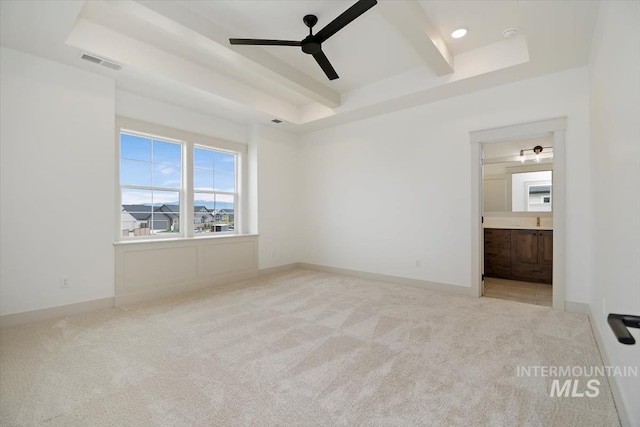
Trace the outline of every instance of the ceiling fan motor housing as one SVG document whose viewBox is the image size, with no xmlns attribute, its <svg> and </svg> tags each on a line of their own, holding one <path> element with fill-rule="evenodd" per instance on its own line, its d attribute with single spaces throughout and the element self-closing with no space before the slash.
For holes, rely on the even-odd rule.
<svg viewBox="0 0 640 427">
<path fill-rule="evenodd" d="M 304 39 L 302 43 L 302 51 L 307 54 L 311 54 L 312 55 L 321 52 L 321 44 L 313 42 L 314 41 L 308 40 L 312 37 L 310 36 Z"/>
<path fill-rule="evenodd" d="M 309 35 L 302 41 L 301 48 L 304 53 L 313 55 L 321 51 L 321 44 L 314 41 L 313 38 L 312 28 L 318 21 L 317 16 L 311 14 L 303 16 L 303 21 L 306 26 L 309 27 Z"/>
</svg>

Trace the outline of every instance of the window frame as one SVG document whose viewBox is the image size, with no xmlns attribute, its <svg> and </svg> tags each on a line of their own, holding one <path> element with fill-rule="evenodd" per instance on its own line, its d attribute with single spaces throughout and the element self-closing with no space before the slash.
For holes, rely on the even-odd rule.
<svg viewBox="0 0 640 427">
<path fill-rule="evenodd" d="M 214 235 L 231 235 L 238 234 L 236 231 L 236 212 L 240 197 L 239 190 L 239 169 L 240 157 L 239 153 L 233 151 L 210 147 L 199 144 L 193 144 L 192 149 L 192 156 L 194 156 L 197 148 L 210 150 L 225 153 L 236 155 L 235 160 L 234 185 L 235 191 L 233 192 L 211 189 L 213 190 L 197 190 L 194 184 L 190 190 L 194 199 L 195 193 L 233 196 L 234 202 L 234 230 L 230 231 L 223 231 L 211 233 Z M 195 161 L 192 161 L 192 177 L 195 177 L 195 170 L 199 168 L 195 168 Z M 205 233 L 196 235 L 194 231 L 194 237 L 200 238 L 209 236 Z M 192 230 L 195 222 L 191 222 Z M 211 170 L 215 175 L 215 168 Z M 195 199 L 193 204 L 191 205 L 195 205 Z M 192 206 L 193 209 L 196 206 Z"/>
<path fill-rule="evenodd" d="M 137 241 L 151 239 L 167 239 L 183 237 L 184 230 L 182 227 L 182 215 L 185 196 L 184 170 L 185 164 L 185 142 L 179 140 L 163 137 L 163 136 L 140 132 L 135 130 L 120 128 L 117 134 L 118 146 L 117 176 L 119 189 L 118 194 L 120 205 L 119 218 L 118 222 L 119 226 L 119 234 L 122 241 L 129 240 Z M 151 173 L 153 177 L 153 166 L 157 164 L 164 164 L 153 162 L 153 141 L 167 142 L 180 145 L 180 155 L 181 185 L 177 188 L 149 185 L 141 185 L 123 184 L 120 182 L 121 150 L 121 133 L 151 139 L 152 143 L 151 152 Z M 178 233 L 166 236 L 159 233 L 142 236 L 122 236 L 123 225 L 122 218 L 122 189 L 140 190 L 145 191 L 159 191 L 174 192 L 178 193 L 179 215 L 180 220 Z M 153 229 L 153 219 L 148 222 L 148 228 Z M 152 209 L 151 213 L 152 217 L 154 213 Z M 127 159 L 131 161 L 136 159 Z"/>
<path fill-rule="evenodd" d="M 197 238 L 202 239 L 246 235 L 247 195 L 246 185 L 247 181 L 247 145 L 168 127 L 121 116 L 116 116 L 115 125 L 115 204 L 116 220 L 114 224 L 115 230 L 115 242 L 141 242 Z M 141 236 L 122 236 L 122 188 L 129 187 L 120 184 L 120 157 L 121 153 L 120 140 L 120 132 L 181 144 L 181 167 L 182 183 L 178 191 L 180 199 L 179 220 L 180 232 L 170 236 L 163 233 Z M 235 179 L 236 187 L 234 209 L 234 231 L 208 233 L 194 233 L 194 226 L 194 168 L 194 150 L 198 147 L 236 154 L 236 168 Z M 162 190 L 166 189 L 153 186 L 149 189 Z M 220 194 L 226 193 L 219 191 L 213 191 Z M 133 186 L 140 189 L 144 186 Z"/>
</svg>

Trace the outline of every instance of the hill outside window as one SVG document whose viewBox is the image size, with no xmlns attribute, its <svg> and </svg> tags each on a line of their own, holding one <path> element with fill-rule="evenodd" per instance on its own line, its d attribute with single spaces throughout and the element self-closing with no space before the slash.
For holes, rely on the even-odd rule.
<svg viewBox="0 0 640 427">
<path fill-rule="evenodd" d="M 117 241 L 199 237 L 240 234 L 240 186 L 243 154 L 247 147 L 239 144 L 125 118 L 118 118 L 118 210 Z"/>
</svg>

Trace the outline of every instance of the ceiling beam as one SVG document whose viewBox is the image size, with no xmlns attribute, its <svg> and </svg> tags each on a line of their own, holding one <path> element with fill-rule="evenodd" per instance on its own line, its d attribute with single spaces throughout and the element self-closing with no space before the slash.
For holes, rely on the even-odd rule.
<svg viewBox="0 0 640 427">
<path fill-rule="evenodd" d="M 83 18 L 79 18 L 67 39 L 66 44 L 77 48 L 112 60 L 136 71 L 140 71 L 171 80 L 187 86 L 249 107 L 275 117 L 279 117 L 291 123 L 300 123 L 300 114 L 297 107 L 227 76 L 214 72 L 207 68 L 107 28 L 101 26 Z"/>
<path fill-rule="evenodd" d="M 411 0 L 396 0 L 379 2 L 379 10 L 389 23 L 402 35 L 411 46 L 423 59 L 436 75 L 441 76 L 453 73 L 454 69 L 454 59 L 449 51 L 448 47 L 436 28 L 417 1 Z"/>
<path fill-rule="evenodd" d="M 317 81 L 301 71 L 260 48 L 248 49 L 239 49 L 229 44 L 229 38 L 235 36 L 223 28 L 193 11 L 176 2 L 162 1 L 146 1 L 142 2 L 114 2 L 109 4 L 124 9 L 129 13 L 133 13 L 139 18 L 170 31 L 181 35 L 198 43 L 205 44 L 223 60 L 246 68 L 270 79 L 310 99 L 330 108 L 334 108 L 340 106 L 340 93 L 331 88 Z"/>
</svg>

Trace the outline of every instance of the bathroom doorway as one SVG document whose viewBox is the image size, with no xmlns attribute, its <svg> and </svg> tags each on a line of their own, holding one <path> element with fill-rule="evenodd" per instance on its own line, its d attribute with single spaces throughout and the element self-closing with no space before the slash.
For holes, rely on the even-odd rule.
<svg viewBox="0 0 640 427">
<path fill-rule="evenodd" d="M 565 307 L 565 145 L 566 118 L 557 118 L 546 120 L 472 132 L 470 134 L 472 165 L 471 211 L 474 218 L 472 222 L 472 288 L 474 295 L 483 296 L 485 271 L 484 248 L 485 241 L 484 204 L 483 155 L 487 147 L 495 145 L 495 150 L 501 149 L 500 143 L 528 140 L 529 144 L 516 153 L 495 154 L 495 157 L 507 157 L 523 166 L 528 163 L 542 163 L 545 156 L 552 154 L 553 159 L 552 176 L 549 188 L 534 188 L 544 186 L 538 180 L 524 179 L 522 191 L 528 199 L 526 212 L 513 212 L 514 197 L 513 192 L 514 179 L 504 180 L 502 184 L 505 188 L 504 199 L 493 197 L 505 207 L 505 213 L 487 219 L 494 220 L 493 225 L 500 230 L 497 225 L 504 227 L 494 239 L 505 238 L 509 235 L 508 249 L 511 253 L 511 239 L 516 249 L 514 270 L 516 274 L 512 277 L 523 278 L 522 273 L 532 273 L 536 275 L 548 276 L 548 270 L 522 264 L 534 264 L 532 240 L 541 241 L 544 253 L 551 265 L 551 281 L 552 305 L 554 309 L 564 311 Z M 540 303 L 548 304 L 548 288 L 539 295 L 538 290 L 539 282 L 528 282 L 517 280 L 526 283 L 532 283 L 536 293 L 533 303 L 539 299 Z M 546 142 L 531 144 L 538 138 L 549 138 L 552 148 L 544 150 Z M 552 209 L 534 210 L 540 207 L 534 205 L 548 205 Z M 540 263 L 536 246 L 535 264 Z M 532 171 L 511 169 L 512 172 L 534 172 Z M 538 235 L 551 233 L 551 239 Z M 509 275 L 512 271 L 511 260 L 509 257 Z M 487 185 L 497 187 L 501 186 L 495 182 Z M 488 280 L 489 289 L 496 284 Z M 512 188 L 508 194 L 506 189 L 510 184 Z M 508 206 L 511 206 L 511 212 L 507 213 Z M 501 265 L 506 270 L 506 261 Z M 535 149 L 539 145 L 543 150 Z M 529 250 L 523 250 L 529 244 Z"/>
<path fill-rule="evenodd" d="M 490 144 L 482 144 L 482 167 L 483 185 L 482 198 L 484 267 L 483 296 L 551 307 L 552 303 L 553 237 L 553 139 L 551 134 L 538 137 L 519 139 Z"/>
</svg>

